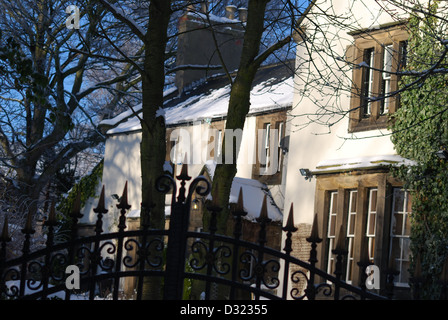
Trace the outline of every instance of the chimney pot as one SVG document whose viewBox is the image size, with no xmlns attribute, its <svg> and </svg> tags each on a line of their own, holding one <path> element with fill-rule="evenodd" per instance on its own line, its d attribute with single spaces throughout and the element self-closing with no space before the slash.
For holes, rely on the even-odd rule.
<svg viewBox="0 0 448 320">
<path fill-rule="evenodd" d="M 247 22 L 248 9 L 243 7 L 242 7 L 238 9 L 238 12 L 239 20 L 244 23 Z"/>
<path fill-rule="evenodd" d="M 186 9 L 187 12 L 193 12 L 195 11 L 195 7 L 193 3 L 191 2 L 193 1 L 188 1 L 188 3 Z"/>
<path fill-rule="evenodd" d="M 202 13 L 206 14 L 208 12 L 209 2 L 208 0 L 203 0 L 201 4 L 201 9 Z"/>
<path fill-rule="evenodd" d="M 231 20 L 235 19 L 235 15 L 237 8 L 237 7 L 233 5 L 230 5 L 226 6 L 226 18 L 231 19 Z"/>
</svg>

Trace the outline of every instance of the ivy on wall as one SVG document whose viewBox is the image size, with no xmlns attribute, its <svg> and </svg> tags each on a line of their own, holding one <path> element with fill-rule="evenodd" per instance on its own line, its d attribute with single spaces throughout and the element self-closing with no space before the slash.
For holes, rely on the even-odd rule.
<svg viewBox="0 0 448 320">
<path fill-rule="evenodd" d="M 102 177 L 104 160 L 101 160 L 94 168 L 91 173 L 91 174 L 81 178 L 79 182 L 73 186 L 73 188 L 69 191 L 68 195 L 59 202 L 57 209 L 59 215 L 59 219 L 62 223 L 59 233 L 62 234 L 70 228 L 70 224 L 71 220 L 70 215 L 76 199 L 79 191 L 80 192 L 81 204 L 81 208 L 85 205 L 87 200 L 92 197 L 96 195 L 97 186 Z"/>
<path fill-rule="evenodd" d="M 448 75 L 444 73 L 430 73 L 431 68 L 444 68 L 448 67 L 447 49 L 439 36 L 448 34 L 443 20 L 437 18 L 438 10 L 438 1 L 430 1 L 427 8 L 417 8 L 409 22 L 410 37 L 408 43 L 407 64 L 405 70 L 407 75 L 402 77 L 400 86 L 407 89 L 401 93 L 401 107 L 391 118 L 392 140 L 399 155 L 416 162 L 416 166 L 399 168 L 393 173 L 404 182 L 412 197 L 411 234 L 411 265 L 410 270 L 412 276 L 416 270 L 416 262 L 420 259 L 422 284 L 421 297 L 428 299 L 438 299 L 440 295 L 440 281 L 443 265 L 448 255 L 448 162 L 438 158 L 434 152 L 448 146 Z"/>
</svg>

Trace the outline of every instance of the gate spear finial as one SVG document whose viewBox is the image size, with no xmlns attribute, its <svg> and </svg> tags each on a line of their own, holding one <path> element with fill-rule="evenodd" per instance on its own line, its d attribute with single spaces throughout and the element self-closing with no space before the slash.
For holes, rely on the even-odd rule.
<svg viewBox="0 0 448 320">
<path fill-rule="evenodd" d="M 298 230 L 294 225 L 293 216 L 294 216 L 293 209 L 293 203 L 291 203 L 290 209 L 286 225 L 283 227 L 283 231 L 288 232 L 294 232 Z"/>
<path fill-rule="evenodd" d="M 128 185 L 128 181 L 126 181 L 125 186 L 123 191 L 122 196 L 120 199 L 120 201 L 118 205 L 117 203 L 117 208 L 122 209 L 128 210 L 131 206 L 128 202 L 128 191 L 127 193 Z"/>
<path fill-rule="evenodd" d="M 261 210 L 260 212 L 260 216 L 255 220 L 261 224 L 265 224 L 270 222 L 272 220 L 268 217 L 267 204 L 267 198 L 265 193 L 264 197 Z"/>
<path fill-rule="evenodd" d="M 312 230 L 310 235 L 311 236 L 306 239 L 309 243 L 310 242 L 320 243 L 322 240 L 319 236 L 318 217 L 316 213 L 313 221 Z"/>
</svg>

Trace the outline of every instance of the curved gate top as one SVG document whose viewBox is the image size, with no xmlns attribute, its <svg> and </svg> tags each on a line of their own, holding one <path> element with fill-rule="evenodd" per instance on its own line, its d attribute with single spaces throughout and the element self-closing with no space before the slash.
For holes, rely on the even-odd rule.
<svg viewBox="0 0 448 320">
<path fill-rule="evenodd" d="M 190 180 L 185 166 L 180 175 L 175 178 L 181 183 L 178 189 L 175 179 L 168 175 L 161 176 L 156 183 L 157 190 L 166 193 L 172 190 L 170 226 L 168 230 L 155 230 L 144 224 L 137 230 L 127 230 L 126 214 L 130 207 L 127 201 L 127 183 L 118 206 L 120 213 L 117 233 L 102 233 L 103 216 L 108 212 L 104 204 L 104 186 L 97 206 L 94 210 L 97 216 L 94 236 L 78 237 L 78 221 L 80 217 L 79 197 L 72 211 L 71 239 L 63 243 L 55 243 L 54 236 L 57 224 L 54 206 L 44 224 L 47 229 L 45 247 L 31 253 L 30 242 L 34 232 L 31 222 L 31 215 L 22 231 L 24 235 L 23 247 L 20 256 L 7 260 L 6 255 L 8 244 L 11 240 L 8 234 L 8 222 L 6 218 L 0 238 L 0 294 L 2 299 L 47 299 L 56 297 L 69 300 L 82 296 L 86 299 L 97 299 L 105 296 L 109 299 L 123 299 L 124 287 L 131 284 L 134 294 L 133 299 L 145 299 L 147 290 L 157 291 L 163 299 L 188 299 L 186 293 L 193 287 L 199 288 L 201 299 L 215 299 L 224 296 L 229 299 L 355 299 L 387 299 L 367 290 L 364 284 L 367 274 L 358 288 L 341 280 L 343 260 L 347 253 L 343 244 L 335 248 L 335 273 L 331 275 L 316 268 L 316 247 L 322 240 L 319 236 L 316 221 L 313 226 L 311 235 L 306 239 L 311 247 L 308 262 L 297 259 L 292 254 L 292 234 L 298 230 L 294 225 L 292 205 L 286 225 L 282 229 L 284 233 L 283 250 L 276 250 L 266 245 L 266 227 L 270 221 L 267 215 L 265 198 L 258 220 L 258 240 L 254 242 L 242 240 L 242 220 L 246 214 L 242 201 L 242 189 L 237 204 L 231 211 L 233 218 L 233 235 L 229 236 L 217 234 L 217 222 L 221 209 L 212 202 L 207 208 L 210 218 L 208 230 L 202 232 L 188 231 L 189 217 L 193 194 L 204 197 L 210 193 L 211 185 L 203 175 L 195 178 L 186 191 L 186 181 Z M 387 274 L 388 289 L 391 294 L 393 286 L 393 274 Z M 362 260 L 358 265 L 364 272 L 370 263 Z"/>
</svg>

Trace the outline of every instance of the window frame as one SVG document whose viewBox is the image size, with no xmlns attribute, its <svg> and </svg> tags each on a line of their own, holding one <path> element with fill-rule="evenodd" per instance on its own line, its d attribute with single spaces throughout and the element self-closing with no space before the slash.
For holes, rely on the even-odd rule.
<svg viewBox="0 0 448 320">
<path fill-rule="evenodd" d="M 376 193 L 375 198 L 377 200 L 378 198 L 378 188 L 370 188 L 368 192 L 369 192 L 369 200 L 367 213 L 366 236 L 368 248 L 369 259 L 373 264 L 375 256 L 375 242 L 377 223 L 378 219 L 377 214 L 377 209 L 378 201 L 376 201 L 374 208 L 373 207 L 373 194 Z M 373 232 L 371 232 L 372 222 L 372 215 L 374 218 Z"/>
<path fill-rule="evenodd" d="M 262 147 L 263 149 L 261 153 L 260 152 L 261 157 L 260 162 L 260 170 L 261 170 L 265 173 L 269 167 L 271 154 L 270 155 L 271 147 L 271 132 L 272 124 L 269 122 L 267 122 L 263 124 L 263 138 Z"/>
<path fill-rule="evenodd" d="M 222 153 L 223 132 L 223 130 L 222 129 L 218 129 L 217 132 L 215 144 L 216 155 L 214 157 L 217 162 Z"/>
<path fill-rule="evenodd" d="M 382 58 L 383 62 L 383 72 L 381 72 L 381 87 L 380 96 L 384 97 L 380 102 L 380 115 L 388 114 L 389 113 L 392 100 L 388 95 L 392 92 L 391 88 L 392 78 L 392 69 L 394 57 L 394 51 L 393 44 L 389 44 L 384 47 Z M 400 49 L 397 53 L 398 57 L 398 60 L 400 60 Z M 385 63 L 390 59 L 390 65 Z"/>
<path fill-rule="evenodd" d="M 255 114 L 256 120 L 255 130 L 256 144 L 256 160 L 252 167 L 252 178 L 268 185 L 281 185 L 283 170 L 283 161 L 284 155 L 280 146 L 280 142 L 286 136 L 286 132 L 287 110 L 280 110 L 270 113 Z M 268 159 L 271 159 L 271 152 L 275 153 L 277 151 L 278 153 L 278 166 L 276 171 L 271 174 L 266 174 L 266 170 L 270 168 L 261 162 L 264 162 L 259 157 L 269 153 Z M 271 131 L 269 137 L 269 146 L 266 147 L 267 138 L 265 134 L 259 134 L 259 130 L 265 129 L 266 124 L 269 124 Z M 278 131 L 278 140 L 274 141 L 272 129 L 277 130 L 281 130 L 282 132 Z M 278 149 L 274 150 L 275 146 L 270 146 L 271 143 L 277 144 Z M 259 139 L 263 139 L 263 141 L 259 141 Z M 258 150 L 261 146 L 262 150 Z"/>
<path fill-rule="evenodd" d="M 338 191 L 328 191 L 329 202 L 328 217 L 327 221 L 328 225 L 327 229 L 326 238 L 328 239 L 327 258 L 327 273 L 333 274 L 335 261 L 332 251 L 334 248 L 336 241 L 337 225 L 336 227 L 337 221 L 337 211 Z M 336 208 L 334 207 L 336 203 Z"/>
<path fill-rule="evenodd" d="M 347 222 L 347 228 L 346 237 L 348 244 L 348 253 L 346 259 L 346 272 L 345 279 L 347 283 L 352 284 L 353 276 L 353 270 L 356 270 L 355 261 L 354 257 L 356 230 L 357 206 L 358 190 L 348 190 L 348 199 Z M 351 228 L 353 221 L 353 229 Z M 353 211 L 353 206 L 355 207 Z"/>
<path fill-rule="evenodd" d="M 389 82 L 390 86 L 389 92 L 392 93 L 398 90 L 398 86 L 399 76 L 395 73 L 401 65 L 402 53 L 402 43 L 407 41 L 408 37 L 405 24 L 399 23 L 394 25 L 380 28 L 376 30 L 366 30 L 350 33 L 354 38 L 354 44 L 347 51 L 347 59 L 353 63 L 352 82 L 352 87 L 350 103 L 349 132 L 356 132 L 387 128 L 389 118 L 388 115 L 394 113 L 399 107 L 399 95 L 384 95 L 383 80 L 384 53 L 387 47 L 392 46 L 394 57 L 391 62 L 391 70 Z M 370 88 L 372 100 L 366 105 L 366 97 L 369 92 L 366 93 L 365 86 L 367 72 L 372 83 Z M 366 52 L 373 50 L 373 66 L 368 67 L 371 63 L 365 62 Z M 388 112 L 383 112 L 386 99 L 388 103 Z"/>
<path fill-rule="evenodd" d="M 372 106 L 373 102 L 369 101 L 368 97 L 374 94 L 374 89 L 375 79 L 374 75 L 375 61 L 375 48 L 365 48 L 362 53 L 363 57 L 363 61 L 369 68 L 363 67 L 362 70 L 361 97 L 360 100 L 361 114 L 363 118 L 371 117 L 372 113 Z"/>
<path fill-rule="evenodd" d="M 281 172 L 282 171 L 283 161 L 283 156 L 284 158 L 282 147 L 281 149 L 281 144 L 283 139 L 285 136 L 285 128 L 286 122 L 284 121 L 277 121 L 276 124 L 276 128 L 278 131 L 278 165 L 277 172 Z"/>
<path fill-rule="evenodd" d="M 334 268 L 334 255 L 331 256 L 331 244 L 339 241 L 333 237 L 328 237 L 331 205 L 331 193 L 337 191 L 338 197 L 335 228 L 336 232 L 342 224 L 345 240 L 346 250 L 350 252 L 350 244 L 353 249 L 353 257 L 344 258 L 343 279 L 359 286 L 361 278 L 361 271 L 357 265 L 363 254 L 362 247 L 373 248 L 373 252 L 369 252 L 369 260 L 382 270 L 386 270 L 389 266 L 391 237 L 390 236 L 392 213 L 392 197 L 394 188 L 403 188 L 402 182 L 390 175 L 386 169 L 378 169 L 373 171 L 365 170 L 359 170 L 348 175 L 344 172 L 322 173 L 315 173 L 316 182 L 315 205 L 315 210 L 317 214 L 323 240 L 318 249 L 318 268 L 332 272 Z M 357 192 L 356 205 L 356 219 L 354 239 L 352 245 L 347 237 L 349 224 L 350 196 L 355 191 Z M 375 227 L 369 232 L 369 224 L 372 217 L 368 216 L 374 213 Z M 372 192 L 376 194 L 376 208 L 371 207 Z M 351 266 L 353 270 L 352 275 L 349 275 Z M 380 281 L 386 281 L 383 276 Z M 385 288 L 383 283 L 380 288 Z"/>
<path fill-rule="evenodd" d="M 406 233 L 406 224 L 410 224 L 409 218 L 412 213 L 411 201 L 409 192 L 401 188 L 393 188 L 393 197 L 391 217 L 389 257 L 392 259 L 393 251 L 393 244 L 394 240 L 399 240 L 399 257 L 393 263 L 394 267 L 400 272 L 394 280 L 394 285 L 398 287 L 409 287 L 409 282 L 403 282 L 403 277 L 409 277 L 409 274 L 404 274 L 403 271 L 409 268 L 410 259 L 409 255 L 405 258 L 403 252 L 406 250 L 410 251 L 410 232 Z M 401 230 L 400 234 L 394 234 L 394 224 L 395 214 L 402 215 L 401 220 Z M 404 196 L 403 199 L 403 205 L 400 210 L 396 211 L 396 192 L 402 192 Z M 407 226 L 410 228 L 410 225 Z"/>
</svg>

